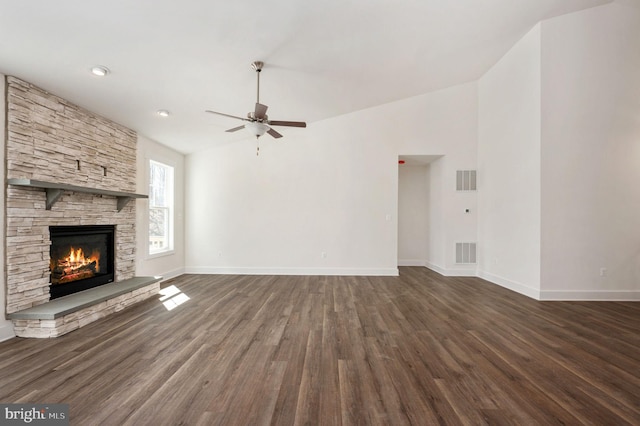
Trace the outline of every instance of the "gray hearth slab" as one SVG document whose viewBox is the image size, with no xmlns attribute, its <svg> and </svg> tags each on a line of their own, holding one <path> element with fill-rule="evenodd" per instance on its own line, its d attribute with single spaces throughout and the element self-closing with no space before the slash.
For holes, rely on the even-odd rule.
<svg viewBox="0 0 640 426">
<path fill-rule="evenodd" d="M 118 282 L 111 283 L 55 299 L 43 304 L 39 305 L 20 311 L 9 314 L 9 318 L 13 320 L 22 319 L 55 319 L 79 310 L 136 290 L 159 281 L 163 278 L 159 276 L 153 276 L 151 277 L 136 277 Z"/>
</svg>

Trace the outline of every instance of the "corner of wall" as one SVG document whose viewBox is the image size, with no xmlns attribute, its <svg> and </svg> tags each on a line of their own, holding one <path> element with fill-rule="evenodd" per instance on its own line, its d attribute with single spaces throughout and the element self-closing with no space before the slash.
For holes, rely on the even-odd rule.
<svg viewBox="0 0 640 426">
<path fill-rule="evenodd" d="M 478 168 L 479 197 L 478 201 L 479 277 L 534 298 L 538 298 L 540 285 L 541 195 L 540 179 L 541 173 L 541 81 L 540 77 L 541 57 L 540 25 L 538 23 L 504 55 L 479 81 Z"/>
<path fill-rule="evenodd" d="M 4 257 L 6 243 L 5 238 L 5 196 L 6 166 L 5 168 L 6 134 L 7 130 L 6 125 L 7 118 L 6 109 L 6 77 L 0 73 L 0 147 L 0 174 L 3 178 L 0 187 L 0 241 L 3 241 L 0 245 L 0 279 L 6 282 L 5 262 Z M 5 318 L 6 312 L 6 287 L 4 284 L 0 290 L 0 341 L 6 340 L 15 336 L 12 323 Z"/>
<path fill-rule="evenodd" d="M 447 269 L 439 266 L 430 262 L 425 262 L 424 266 L 429 269 L 442 275 L 448 277 L 474 277 L 478 276 L 477 271 L 475 267 L 471 266 L 464 268 Z"/>
<path fill-rule="evenodd" d="M 476 276 L 492 283 L 526 296 L 527 296 L 536 300 L 542 300 L 540 289 L 531 287 L 525 284 L 508 279 L 479 269 Z"/>
</svg>

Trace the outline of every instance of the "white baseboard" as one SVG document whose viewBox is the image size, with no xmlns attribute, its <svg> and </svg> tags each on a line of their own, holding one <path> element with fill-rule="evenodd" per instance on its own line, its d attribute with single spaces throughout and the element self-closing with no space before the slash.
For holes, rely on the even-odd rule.
<svg viewBox="0 0 640 426">
<path fill-rule="evenodd" d="M 425 267 L 434 271 L 444 276 L 451 277 L 477 277 L 477 272 L 475 268 L 466 268 L 446 269 L 427 261 L 421 266 L 425 266 Z"/>
<path fill-rule="evenodd" d="M 306 275 L 369 276 L 398 276 L 399 272 L 397 268 L 295 268 L 285 267 L 281 268 L 263 267 L 185 267 L 185 273 L 196 274 L 216 274 L 239 275 Z"/>
<path fill-rule="evenodd" d="M 514 281 L 509 280 L 499 276 L 492 274 L 488 272 L 479 270 L 477 276 L 485 280 L 521 294 L 537 300 L 540 300 L 541 295 L 539 290 Z"/>
<path fill-rule="evenodd" d="M 540 291 L 540 300 L 547 301 L 640 301 L 640 290 L 630 290 L 626 291 L 622 290 L 610 291 L 601 291 L 597 290 L 587 291 L 579 290 L 575 291 L 571 290 L 566 291 L 558 290 L 559 291 L 554 290 L 552 291 Z"/>
<path fill-rule="evenodd" d="M 427 261 L 411 259 L 398 260 L 398 266 L 421 266 L 426 267 L 444 276 L 451 277 L 478 277 L 495 284 L 536 300 L 552 301 L 556 300 L 573 301 L 640 301 L 640 290 L 618 291 L 541 291 L 518 282 L 512 281 L 491 273 L 473 268 L 463 269 L 446 269 Z M 284 267 L 280 268 L 266 267 L 185 267 L 162 274 L 164 280 L 170 279 L 186 273 L 192 274 L 237 275 L 298 275 L 303 276 L 314 275 L 337 276 L 399 276 L 398 268 L 290 268 Z M 13 328 L 9 322 L 9 333 L 6 338 L 13 338 Z M 3 337 L 3 330 L 0 325 L 0 342 Z"/>
<path fill-rule="evenodd" d="M 417 259 L 398 259 L 398 266 L 425 266 L 427 262 L 425 260 Z"/>
<path fill-rule="evenodd" d="M 560 290 L 544 291 L 529 287 L 521 283 L 515 282 L 493 274 L 483 271 L 479 271 L 477 276 L 490 282 L 524 295 L 540 301 L 640 301 L 640 290 L 615 290 L 611 291 L 591 290 Z"/>
<path fill-rule="evenodd" d="M 0 320 L 0 342 L 3 341 L 13 338 L 15 335 L 12 322 Z"/>
<path fill-rule="evenodd" d="M 162 281 L 177 277 L 186 273 L 185 268 L 180 268 L 160 274 L 158 274 L 162 276 Z"/>
</svg>

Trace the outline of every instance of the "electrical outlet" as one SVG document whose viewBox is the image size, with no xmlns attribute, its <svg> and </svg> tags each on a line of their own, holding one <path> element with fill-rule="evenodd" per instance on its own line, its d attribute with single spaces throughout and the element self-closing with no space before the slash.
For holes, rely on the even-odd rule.
<svg viewBox="0 0 640 426">
<path fill-rule="evenodd" d="M 327 257 L 327 253 L 323 251 L 322 253 L 321 251 L 321 257 L 324 259 L 328 258 Z"/>
<path fill-rule="evenodd" d="M 607 268 L 603 267 L 601 267 L 600 270 L 600 276 L 602 277 L 607 276 Z"/>
</svg>

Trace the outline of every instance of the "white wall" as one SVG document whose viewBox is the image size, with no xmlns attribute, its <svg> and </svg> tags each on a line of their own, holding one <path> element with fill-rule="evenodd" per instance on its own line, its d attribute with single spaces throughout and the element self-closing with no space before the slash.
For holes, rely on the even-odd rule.
<svg viewBox="0 0 640 426">
<path fill-rule="evenodd" d="M 611 4 L 551 19 L 536 26 L 479 80 L 479 202 L 480 276 L 530 296 L 543 299 L 640 300 L 640 231 L 636 214 L 640 205 L 640 95 L 640 2 L 618 0 Z"/>
<path fill-rule="evenodd" d="M 398 154 L 447 155 L 446 176 L 441 180 L 447 189 L 447 197 L 438 204 L 441 209 L 455 209 L 455 168 L 474 168 L 476 161 L 477 102 L 476 86 L 472 83 L 311 124 L 305 129 L 282 129 L 285 138 L 275 141 L 267 137 L 261 138 L 260 156 L 256 157 L 254 139 L 232 143 L 187 157 L 186 169 L 187 193 L 187 270 L 193 272 L 356 274 L 389 275 L 397 274 Z M 442 252 L 447 254 L 441 265 L 444 269 L 453 262 L 455 232 L 468 232 L 475 239 L 475 224 L 461 223 L 462 215 L 442 216 L 446 218 Z"/>
<path fill-rule="evenodd" d="M 447 261 L 447 248 L 445 230 L 447 223 L 443 208 L 445 187 L 444 181 L 445 175 L 444 159 L 441 158 L 429 164 L 429 198 L 428 203 L 429 209 L 428 214 L 429 218 L 428 227 L 428 256 L 426 264 L 429 268 L 445 274 L 446 270 L 445 265 Z"/>
<path fill-rule="evenodd" d="M 494 66 L 479 81 L 479 127 L 478 148 L 479 224 L 479 275 L 488 280 L 538 299 L 540 287 L 540 243 L 541 221 L 540 186 L 541 173 L 540 162 L 541 139 L 540 122 L 541 95 L 540 80 L 541 66 L 540 25 L 536 25 Z"/>
<path fill-rule="evenodd" d="M 385 116 L 393 117 L 392 121 L 385 120 L 386 124 L 394 122 L 389 131 L 397 134 L 398 152 L 404 155 L 442 155 L 441 158 L 429 164 L 429 194 L 428 257 L 426 266 L 444 275 L 475 275 L 475 267 L 471 265 L 455 265 L 455 242 L 472 242 L 477 240 L 477 192 L 456 192 L 456 171 L 476 169 L 477 163 L 478 101 L 477 84 L 473 82 L 415 97 L 386 106 Z M 471 213 L 463 212 L 468 208 Z M 404 110 L 397 110 L 400 105 Z"/>
<path fill-rule="evenodd" d="M 396 274 L 396 223 L 394 203 L 397 183 L 397 157 L 384 144 L 373 149 L 374 136 L 363 126 L 357 134 L 344 134 L 341 123 L 324 122 L 311 125 L 305 132 L 283 129 L 284 138 L 278 141 L 262 138 L 259 158 L 255 154 L 255 140 L 249 139 L 187 157 L 187 202 L 189 206 L 187 221 L 187 270 L 199 272 L 357 274 Z"/>
<path fill-rule="evenodd" d="M 5 172 L 6 122 L 5 78 L 4 74 L 0 74 L 0 145 L 2 148 L 0 151 L 0 171 L 4 181 Z M 6 285 L 3 284 L 0 293 L 0 341 L 10 338 L 15 336 L 11 322 L 5 319 L 6 309 Z M 5 247 L 4 239 L 5 237 L 5 216 L 3 213 L 0 217 L 0 241 L 4 242 L 0 246 L 0 259 L 5 259 L 4 253 Z M 4 212 L 5 194 L 5 184 L 0 185 L 0 211 Z M 0 276 L 5 282 L 5 266 L 4 262 L 0 262 Z"/>
<path fill-rule="evenodd" d="M 468 146 L 468 151 L 463 150 L 457 153 L 453 151 L 431 164 L 430 173 L 431 186 L 430 191 L 430 202 L 434 216 L 439 216 L 439 224 L 433 221 L 430 225 L 430 234 L 434 241 L 440 242 L 438 246 L 433 248 L 441 253 L 438 254 L 430 252 L 430 258 L 427 264 L 430 268 L 446 276 L 475 276 L 477 272 L 477 266 L 463 264 L 459 265 L 455 263 L 455 244 L 459 242 L 477 242 L 477 224 L 478 216 L 476 191 L 456 191 L 456 170 L 471 170 L 476 169 L 477 144 L 475 143 L 477 119 L 476 103 L 474 105 L 474 115 L 465 126 L 474 127 L 474 146 Z M 468 209 L 470 213 L 464 213 Z"/>
<path fill-rule="evenodd" d="M 136 222 L 136 276 L 153 276 L 160 275 L 167 279 L 184 273 L 185 260 L 184 215 L 184 155 L 177 152 L 143 136 L 138 135 L 137 148 L 137 192 L 145 194 L 149 194 L 149 161 L 154 160 L 174 167 L 175 207 L 174 216 L 174 251 L 165 254 L 150 256 L 148 252 L 148 199 L 137 199 L 136 212 L 137 217 Z"/>
<path fill-rule="evenodd" d="M 542 25 L 542 137 L 542 298 L 547 299 L 640 299 L 640 229 L 638 217 L 640 206 L 640 3 L 633 0 L 620 0 L 607 5 L 545 21 Z M 601 277 L 600 268 L 607 268 L 606 275 Z"/>
<path fill-rule="evenodd" d="M 429 221 L 429 191 L 430 187 L 429 176 L 429 165 L 411 165 L 405 164 L 398 167 L 399 184 L 398 193 L 398 266 L 424 266 L 428 258 L 429 237 L 428 233 Z"/>
</svg>

